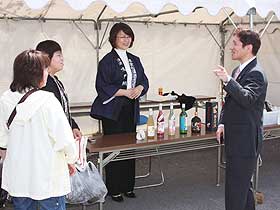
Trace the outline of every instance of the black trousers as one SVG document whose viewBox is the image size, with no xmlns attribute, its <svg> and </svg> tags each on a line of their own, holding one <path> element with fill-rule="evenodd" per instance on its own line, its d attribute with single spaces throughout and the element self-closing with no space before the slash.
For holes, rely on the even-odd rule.
<svg viewBox="0 0 280 210">
<path fill-rule="evenodd" d="M 251 179 L 254 172 L 256 166 L 257 160 L 256 158 L 244 158 L 226 157 L 226 172 L 225 195 L 225 204 L 226 210 L 255 210 L 255 202 L 254 195 L 252 190 L 252 186 Z"/>
<path fill-rule="evenodd" d="M 111 162 L 105 166 L 106 180 L 106 184 L 108 191 L 108 195 L 115 195 L 126 192 L 133 191 L 135 184 L 135 158 L 130 160 L 126 160 Z M 109 119 L 102 119 L 102 123 L 104 135 L 107 135 L 121 133 L 136 132 L 136 125 L 134 121 L 134 100 L 127 99 L 127 103 L 123 106 L 118 120 L 114 121 Z"/>
</svg>

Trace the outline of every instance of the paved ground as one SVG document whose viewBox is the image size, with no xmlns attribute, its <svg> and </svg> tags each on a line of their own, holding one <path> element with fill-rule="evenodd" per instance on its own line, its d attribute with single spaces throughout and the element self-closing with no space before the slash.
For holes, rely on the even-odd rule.
<svg viewBox="0 0 280 210">
<path fill-rule="evenodd" d="M 216 149 L 207 149 L 199 151 L 180 153 L 173 155 L 166 155 L 161 158 L 162 165 L 166 180 L 163 186 L 138 190 L 136 190 L 137 198 L 133 199 L 125 198 L 124 203 L 117 203 L 111 200 L 108 196 L 104 206 L 104 210 L 224 210 L 224 201 L 223 172 L 222 175 L 222 183 L 220 187 L 216 187 L 215 182 L 215 173 L 216 153 Z M 265 204 L 257 206 L 257 210 L 280 210 L 280 180 L 279 182 L 280 169 L 279 165 L 280 161 L 280 140 L 272 140 L 264 142 L 263 153 L 263 165 L 260 172 L 259 190 L 263 192 L 265 196 Z M 153 162 L 154 169 L 151 176 L 141 181 L 137 180 L 137 185 L 149 182 L 157 182 L 159 179 L 157 159 L 153 158 Z M 147 159 L 137 161 L 137 172 L 142 174 L 146 170 L 147 164 Z M 82 206 L 68 206 L 67 210 L 82 210 Z M 85 206 L 87 210 L 98 210 L 98 205 Z M 12 210 L 9 204 L 6 210 Z"/>
</svg>

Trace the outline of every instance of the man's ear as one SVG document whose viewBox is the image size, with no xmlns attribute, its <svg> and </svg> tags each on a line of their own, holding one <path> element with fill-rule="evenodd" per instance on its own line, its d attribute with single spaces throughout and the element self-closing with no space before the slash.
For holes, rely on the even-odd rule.
<svg viewBox="0 0 280 210">
<path fill-rule="evenodd" d="M 246 49 L 252 53 L 253 48 L 252 44 L 248 44 L 247 46 L 246 44 Z"/>
</svg>

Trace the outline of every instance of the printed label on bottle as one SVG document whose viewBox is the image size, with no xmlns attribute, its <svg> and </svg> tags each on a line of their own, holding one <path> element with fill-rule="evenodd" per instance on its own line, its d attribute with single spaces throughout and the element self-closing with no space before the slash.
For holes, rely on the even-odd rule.
<svg viewBox="0 0 280 210">
<path fill-rule="evenodd" d="M 164 115 L 162 114 L 161 113 L 158 117 L 157 121 L 162 121 L 164 119 Z"/>
<path fill-rule="evenodd" d="M 159 134 L 163 134 L 164 132 L 164 122 L 158 122 L 158 126 L 157 131 L 158 129 L 157 133 Z"/>
<path fill-rule="evenodd" d="M 200 132 L 201 130 L 201 122 L 193 122 L 192 125 L 192 131 L 195 132 Z"/>
<path fill-rule="evenodd" d="M 169 119 L 168 126 L 168 131 L 169 135 L 175 135 L 176 128 L 175 121 L 176 120 L 172 119 L 170 121 Z"/>
<path fill-rule="evenodd" d="M 187 117 L 185 117 L 185 129 L 187 132 L 188 128 L 187 123 L 188 125 L 187 121 Z"/>
<path fill-rule="evenodd" d="M 187 129 L 187 118 L 185 117 L 180 117 L 180 131 L 187 131 L 188 127 Z"/>
<path fill-rule="evenodd" d="M 147 129 L 147 136 L 150 137 L 154 137 L 155 135 L 155 127 L 153 126 L 148 126 Z"/>
</svg>

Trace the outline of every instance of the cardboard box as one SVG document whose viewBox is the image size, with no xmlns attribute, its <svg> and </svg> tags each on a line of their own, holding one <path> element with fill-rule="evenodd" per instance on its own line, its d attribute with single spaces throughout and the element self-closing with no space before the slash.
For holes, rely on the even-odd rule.
<svg viewBox="0 0 280 210">
<path fill-rule="evenodd" d="M 218 102 L 206 102 L 206 112 L 205 119 L 206 131 L 215 131 L 217 130 L 218 122 Z"/>
<path fill-rule="evenodd" d="M 278 120 L 279 116 L 279 110 L 275 110 L 275 111 L 268 112 L 264 110 L 263 115 L 263 123 L 264 127 L 266 125 L 272 125 L 279 124 Z"/>
</svg>

